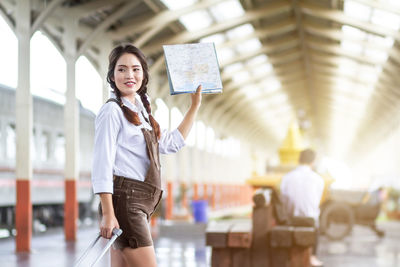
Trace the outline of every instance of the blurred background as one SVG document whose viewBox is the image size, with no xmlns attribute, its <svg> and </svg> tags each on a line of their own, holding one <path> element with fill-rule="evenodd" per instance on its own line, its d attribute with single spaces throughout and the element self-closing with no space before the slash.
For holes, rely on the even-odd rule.
<svg viewBox="0 0 400 267">
<path fill-rule="evenodd" d="M 396 0 L 128 0 L 0 0 L 0 215 L 1 237 L 10 238 L 16 234 L 15 223 L 16 187 L 18 180 L 28 180 L 32 192 L 28 202 L 32 205 L 33 233 L 39 233 L 64 224 L 65 180 L 76 181 L 79 208 L 78 225 L 94 225 L 98 199 L 92 194 L 90 178 L 95 116 L 109 95 L 110 89 L 105 81 L 108 64 L 108 53 L 117 43 L 130 42 L 139 47 L 147 57 L 151 74 L 149 91 L 155 116 L 163 129 L 174 129 L 179 124 L 189 103 L 188 95 L 170 96 L 162 48 L 164 44 L 211 42 L 215 44 L 223 86 L 223 94 L 205 95 L 198 118 L 183 150 L 179 154 L 162 157 L 164 187 L 167 193 L 157 217 L 161 220 L 194 220 L 191 202 L 204 199 L 215 216 L 231 216 L 233 207 L 251 207 L 251 199 L 254 189 L 262 187 L 279 187 L 281 177 L 296 166 L 299 152 L 305 148 L 312 148 L 318 153 L 316 171 L 325 178 L 325 197 L 321 204 L 347 197 L 351 206 L 368 203 L 371 192 L 379 192 L 380 211 L 373 218 L 383 222 L 400 220 L 400 108 L 399 72 L 400 68 L 400 2 Z M 345 228 L 343 237 L 349 234 Z"/>
</svg>

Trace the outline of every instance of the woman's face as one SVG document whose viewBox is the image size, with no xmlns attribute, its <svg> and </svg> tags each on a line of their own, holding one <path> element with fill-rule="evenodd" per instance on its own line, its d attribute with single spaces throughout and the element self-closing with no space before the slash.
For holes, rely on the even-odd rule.
<svg viewBox="0 0 400 267">
<path fill-rule="evenodd" d="M 120 90 L 122 96 L 134 96 L 140 88 L 142 84 L 143 78 L 143 71 L 142 66 L 138 58 L 133 54 L 129 53 L 125 53 L 118 59 L 114 71 L 114 76 L 113 78 L 117 88 Z"/>
</svg>

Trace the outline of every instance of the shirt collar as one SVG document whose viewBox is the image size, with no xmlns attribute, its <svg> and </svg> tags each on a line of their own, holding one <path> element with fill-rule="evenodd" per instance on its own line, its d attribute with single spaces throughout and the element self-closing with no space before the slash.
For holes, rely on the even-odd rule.
<svg viewBox="0 0 400 267">
<path fill-rule="evenodd" d="M 144 107 L 141 101 L 140 96 L 136 94 L 135 97 L 135 104 L 132 104 L 129 100 L 124 97 L 121 97 L 122 103 L 130 109 L 135 112 L 139 113 L 143 111 Z M 111 92 L 110 97 L 112 98 L 116 98 L 116 97 L 115 93 Z"/>
<path fill-rule="evenodd" d="M 296 168 L 306 170 L 311 170 L 311 167 L 307 165 L 300 165 Z"/>
</svg>

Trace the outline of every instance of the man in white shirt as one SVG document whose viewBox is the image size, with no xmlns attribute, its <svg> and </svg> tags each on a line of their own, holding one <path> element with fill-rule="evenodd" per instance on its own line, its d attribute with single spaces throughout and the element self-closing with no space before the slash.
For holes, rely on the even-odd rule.
<svg viewBox="0 0 400 267">
<path fill-rule="evenodd" d="M 297 168 L 285 175 L 282 179 L 280 189 L 282 200 L 286 210 L 290 216 L 301 216 L 314 218 L 315 223 L 315 227 L 317 227 L 320 213 L 319 207 L 324 187 L 324 181 L 321 176 L 314 172 L 312 169 L 316 156 L 315 152 L 309 148 L 300 152 L 299 165 Z M 312 255 L 310 260 L 311 266 L 323 266 L 323 263 L 316 257 L 317 237 L 316 238 L 316 245 L 314 246 Z"/>
</svg>

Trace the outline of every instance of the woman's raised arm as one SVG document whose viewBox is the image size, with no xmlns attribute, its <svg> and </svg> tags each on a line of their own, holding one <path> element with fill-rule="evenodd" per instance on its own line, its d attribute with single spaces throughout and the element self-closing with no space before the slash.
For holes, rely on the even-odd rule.
<svg viewBox="0 0 400 267">
<path fill-rule="evenodd" d="M 195 119 L 197 115 L 198 110 L 201 104 L 202 97 L 201 93 L 202 87 L 200 84 L 197 88 L 196 92 L 191 95 L 191 98 L 192 102 L 190 107 L 184 117 L 182 121 L 178 127 L 179 132 L 181 133 L 184 139 L 186 139 L 191 129 Z"/>
</svg>

